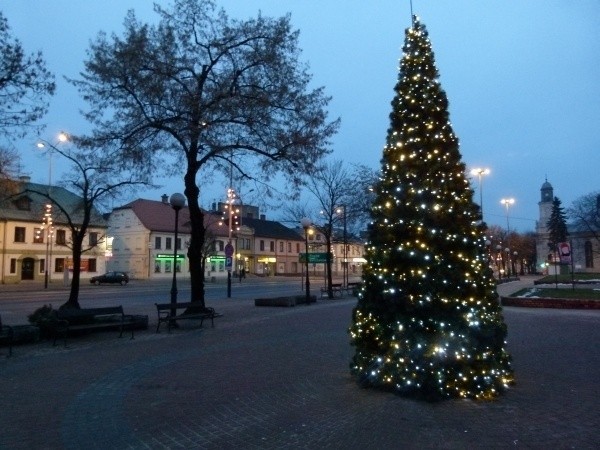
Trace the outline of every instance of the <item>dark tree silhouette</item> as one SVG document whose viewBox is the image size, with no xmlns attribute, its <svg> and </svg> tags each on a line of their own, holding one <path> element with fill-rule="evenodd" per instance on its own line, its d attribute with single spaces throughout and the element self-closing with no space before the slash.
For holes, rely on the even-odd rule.
<svg viewBox="0 0 600 450">
<path fill-rule="evenodd" d="M 217 171 L 228 171 L 232 167 L 246 178 L 260 177 L 268 180 L 280 173 L 284 174 L 290 187 L 298 187 L 307 173 L 312 173 L 320 159 L 328 153 L 328 141 L 339 123 L 327 121 L 326 107 L 329 101 L 321 88 L 310 90 L 311 77 L 299 59 L 298 32 L 291 30 L 290 16 L 274 19 L 262 17 L 240 21 L 231 19 L 210 0 L 175 0 L 171 9 L 154 6 L 161 20 L 155 25 L 140 23 L 132 11 L 126 16 L 123 36 L 100 34 L 91 46 L 82 79 L 73 81 L 90 105 L 87 117 L 95 126 L 95 141 L 117 140 L 125 155 L 140 172 L 150 174 L 162 172 L 181 177 L 184 183 L 191 221 L 191 237 L 188 253 L 190 262 L 191 300 L 204 305 L 204 276 L 202 269 L 204 235 L 203 214 L 199 202 L 200 184 Z"/>
</svg>

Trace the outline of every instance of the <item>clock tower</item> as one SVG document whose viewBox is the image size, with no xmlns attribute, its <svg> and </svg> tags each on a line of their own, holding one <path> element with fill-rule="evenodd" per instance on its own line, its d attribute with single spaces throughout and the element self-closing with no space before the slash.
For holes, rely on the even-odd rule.
<svg viewBox="0 0 600 450">
<path fill-rule="evenodd" d="M 552 185 L 546 180 L 542 185 L 540 190 L 541 194 L 541 199 L 539 203 L 539 219 L 536 226 L 537 240 L 537 251 L 538 263 L 546 261 L 549 252 L 548 247 L 548 240 L 549 234 L 547 224 L 552 212 L 552 204 L 554 197 Z"/>
</svg>

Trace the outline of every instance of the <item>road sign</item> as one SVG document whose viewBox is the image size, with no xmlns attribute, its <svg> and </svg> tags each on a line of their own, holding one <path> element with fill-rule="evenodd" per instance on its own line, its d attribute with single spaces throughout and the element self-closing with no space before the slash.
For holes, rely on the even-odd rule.
<svg viewBox="0 0 600 450">
<path fill-rule="evenodd" d="M 325 252 L 316 252 L 314 253 L 308 253 L 308 262 L 313 264 L 318 263 L 326 263 L 327 261 L 327 253 Z M 299 262 L 304 263 L 306 262 L 306 253 L 300 253 L 299 256 Z"/>
<path fill-rule="evenodd" d="M 231 270 L 233 265 L 232 262 L 232 257 L 230 256 L 228 257 L 226 257 L 225 264 L 225 269 L 229 271 Z"/>
<path fill-rule="evenodd" d="M 232 244 L 231 243 L 227 243 L 224 248 L 225 256 L 228 257 L 232 257 L 234 252 L 234 248 Z"/>
</svg>

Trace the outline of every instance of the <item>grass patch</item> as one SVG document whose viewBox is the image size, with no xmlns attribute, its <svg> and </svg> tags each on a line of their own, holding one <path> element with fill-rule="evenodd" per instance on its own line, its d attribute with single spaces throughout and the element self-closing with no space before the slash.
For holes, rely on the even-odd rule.
<svg viewBox="0 0 600 450">
<path fill-rule="evenodd" d="M 563 288 L 559 289 L 547 288 L 540 288 L 534 287 L 530 288 L 522 289 L 510 295 L 510 297 L 529 297 L 552 298 L 582 299 L 600 300 L 600 290 L 588 289 L 577 289 Z"/>
<path fill-rule="evenodd" d="M 537 283 L 548 284 L 552 284 L 558 281 L 558 283 L 572 283 L 572 280 L 584 282 L 595 280 L 600 280 L 600 274 L 596 273 L 574 273 L 573 277 L 571 274 L 548 275 L 538 280 L 537 279 Z"/>
</svg>

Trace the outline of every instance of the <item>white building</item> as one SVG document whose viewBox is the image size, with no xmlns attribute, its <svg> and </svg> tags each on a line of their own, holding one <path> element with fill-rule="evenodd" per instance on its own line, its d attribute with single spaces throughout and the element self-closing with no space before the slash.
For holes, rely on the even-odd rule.
<svg viewBox="0 0 600 450">
<path fill-rule="evenodd" d="M 22 177 L 19 182 L 7 182 L 14 188 L 12 192 L 5 192 L 0 203 L 0 284 L 47 281 L 51 283 L 68 281 L 72 267 L 71 233 L 66 218 L 57 205 L 70 212 L 70 217 L 77 223 L 81 201 L 80 197 L 61 187 L 44 185 L 29 182 L 29 177 Z M 105 271 L 106 237 L 107 223 L 100 214 L 93 210 L 92 218 L 84 245 L 91 247 L 82 256 L 81 279 L 85 279 Z M 48 195 L 53 201 L 49 202 L 47 198 L 43 194 Z"/>
<path fill-rule="evenodd" d="M 554 196 L 553 187 L 546 179 L 541 188 L 541 198 L 539 204 L 539 220 L 536 225 L 537 242 L 536 245 L 538 265 L 539 270 L 544 263 L 545 272 L 553 274 L 556 267 L 555 263 L 557 259 L 556 253 L 551 251 L 548 246 L 549 236 L 549 232 L 547 225 L 549 219 L 551 215 Z M 573 260 L 572 265 L 574 272 L 598 272 L 600 267 L 600 245 L 597 239 L 590 232 L 578 230 L 575 230 L 573 226 L 567 223 L 568 233 L 569 233 L 568 240 L 571 247 L 571 253 Z M 571 268 L 568 264 L 563 266 L 563 272 L 570 272 Z"/>
</svg>

